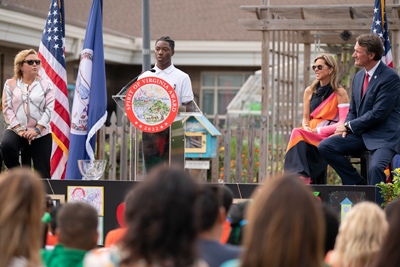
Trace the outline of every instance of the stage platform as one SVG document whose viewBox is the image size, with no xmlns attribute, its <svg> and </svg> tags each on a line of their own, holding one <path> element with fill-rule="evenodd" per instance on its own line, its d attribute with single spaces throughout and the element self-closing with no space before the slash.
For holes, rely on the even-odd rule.
<svg viewBox="0 0 400 267">
<path fill-rule="evenodd" d="M 84 201 L 88 202 L 98 210 L 100 226 L 99 229 L 103 237 L 102 242 L 105 236 L 109 231 L 119 227 L 117 219 L 117 211 L 118 207 L 123 201 L 130 188 L 140 182 L 134 181 L 109 181 L 101 180 L 95 181 L 73 180 L 53 180 L 43 179 L 46 186 L 46 192 L 57 202 L 80 201 Z M 342 218 L 351 208 L 351 206 L 361 201 L 366 201 L 379 202 L 379 196 L 377 201 L 376 195 L 379 192 L 375 186 L 342 186 L 320 185 L 310 185 L 313 189 L 314 194 L 322 201 L 328 203 L 338 214 Z M 222 186 L 226 186 L 230 188 L 234 194 L 235 202 L 245 201 L 251 198 L 252 194 L 259 184 L 219 184 Z"/>
</svg>

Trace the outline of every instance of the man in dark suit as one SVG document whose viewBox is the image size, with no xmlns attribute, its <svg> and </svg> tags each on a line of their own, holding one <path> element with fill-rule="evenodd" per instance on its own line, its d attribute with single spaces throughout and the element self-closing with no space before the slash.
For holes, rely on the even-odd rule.
<svg viewBox="0 0 400 267">
<path fill-rule="evenodd" d="M 358 185 L 367 184 L 366 180 L 362 177 L 344 156 L 367 150 L 372 154 L 368 174 L 368 184 L 373 185 L 382 181 L 386 182 L 384 171 L 395 154 L 400 152 L 400 79 L 397 72 L 380 61 L 383 54 L 383 46 L 379 37 L 374 34 L 365 34 L 358 37 L 353 55 L 356 65 L 365 68 L 356 74 L 353 80 L 350 107 L 345 123 L 338 125 L 333 136 L 322 141 L 318 147 L 319 151 L 340 176 L 344 185 Z"/>
</svg>

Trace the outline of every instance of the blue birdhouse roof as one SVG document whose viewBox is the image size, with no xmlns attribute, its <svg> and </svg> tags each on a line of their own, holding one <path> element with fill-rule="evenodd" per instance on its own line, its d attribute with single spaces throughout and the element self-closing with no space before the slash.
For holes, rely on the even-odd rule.
<svg viewBox="0 0 400 267">
<path fill-rule="evenodd" d="M 339 204 L 344 205 L 352 205 L 353 204 L 347 197 Z"/>
<path fill-rule="evenodd" d="M 213 124 L 203 115 L 196 115 L 192 116 L 189 116 L 184 119 L 183 122 L 184 123 L 190 118 L 192 117 L 196 119 L 212 136 L 217 136 L 221 135 L 221 134 Z"/>
</svg>

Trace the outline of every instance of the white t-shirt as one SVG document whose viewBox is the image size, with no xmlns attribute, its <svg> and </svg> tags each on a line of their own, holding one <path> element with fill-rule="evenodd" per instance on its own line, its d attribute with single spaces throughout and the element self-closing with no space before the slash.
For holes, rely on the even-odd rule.
<svg viewBox="0 0 400 267">
<path fill-rule="evenodd" d="M 162 79 L 169 83 L 175 91 L 177 95 L 178 99 L 179 107 L 184 103 L 189 102 L 193 100 L 193 94 L 191 82 L 189 75 L 178 69 L 172 64 L 166 69 L 162 70 L 157 67 L 157 65 L 154 66 L 155 73 L 150 71 L 147 71 L 140 75 L 138 79 L 141 79 L 147 77 L 157 77 Z"/>
</svg>

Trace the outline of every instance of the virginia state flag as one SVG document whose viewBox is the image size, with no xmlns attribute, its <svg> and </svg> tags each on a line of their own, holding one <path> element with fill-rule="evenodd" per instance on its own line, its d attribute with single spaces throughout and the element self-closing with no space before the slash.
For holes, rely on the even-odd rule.
<svg viewBox="0 0 400 267">
<path fill-rule="evenodd" d="M 76 84 L 72 110 L 71 117 L 71 127 L 70 144 L 66 174 L 65 179 L 83 179 L 78 167 L 77 161 L 81 159 L 94 159 L 94 155 L 96 139 L 96 133 L 106 121 L 107 115 L 106 107 L 107 103 L 105 68 L 103 45 L 102 20 L 102 0 L 93 0 L 86 31 Z"/>
</svg>

